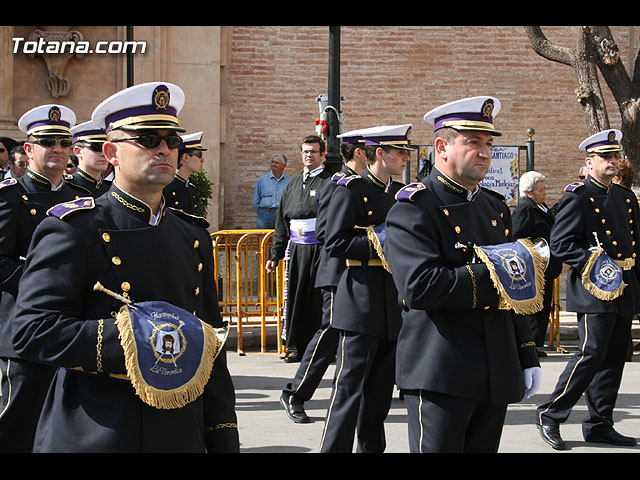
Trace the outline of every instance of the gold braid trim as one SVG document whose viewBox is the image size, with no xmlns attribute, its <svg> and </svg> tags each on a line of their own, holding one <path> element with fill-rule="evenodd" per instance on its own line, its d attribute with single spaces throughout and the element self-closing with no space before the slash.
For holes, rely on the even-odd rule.
<svg viewBox="0 0 640 480">
<path fill-rule="evenodd" d="M 227 428 L 233 428 L 237 429 L 237 423 L 233 422 L 228 422 L 226 423 L 222 423 L 217 425 L 213 427 L 207 426 L 209 427 L 205 427 L 205 431 L 212 431 L 219 430 Z"/>
<path fill-rule="evenodd" d="M 500 309 L 513 309 L 516 314 L 531 314 L 536 313 L 543 308 L 543 299 L 545 282 L 544 277 L 545 265 L 545 261 L 533 247 L 533 242 L 527 238 L 516 240 L 524 245 L 531 255 L 533 259 L 534 273 L 536 288 L 536 294 L 534 298 L 527 300 L 515 300 L 511 299 L 501 282 L 493 264 L 486 253 L 479 246 L 474 246 L 474 250 L 479 259 L 486 265 L 489 271 L 491 279 L 500 297 L 499 306 Z"/>
<path fill-rule="evenodd" d="M 615 290 L 608 292 L 602 290 L 592 283 L 589 277 L 589 274 L 600 254 L 605 251 L 601 247 L 591 253 L 588 260 L 583 268 L 581 272 L 581 280 L 584 287 L 587 291 L 600 300 L 609 301 L 618 298 L 622 293 L 627 284 L 622 280 L 620 287 Z"/>
<path fill-rule="evenodd" d="M 472 269 L 469 265 L 465 265 L 470 275 L 472 282 L 472 287 L 473 299 L 472 308 L 475 309 L 477 305 L 477 288 L 475 276 Z"/>
<path fill-rule="evenodd" d="M 102 346 L 103 340 L 104 322 L 103 318 L 98 320 L 97 335 L 97 342 L 96 346 L 97 354 L 96 360 L 97 368 L 97 372 L 102 373 Z"/>
<path fill-rule="evenodd" d="M 169 390 L 160 390 L 149 385 L 144 380 L 137 359 L 137 349 L 129 312 L 129 308 L 136 308 L 132 305 L 123 305 L 120 309 L 115 322 L 119 330 L 119 338 L 125 354 L 125 363 L 127 374 L 137 394 L 142 401 L 155 408 L 162 409 L 169 409 L 180 408 L 193 401 L 201 395 L 210 377 L 214 361 L 221 351 L 228 332 L 228 328 L 215 329 L 209 324 L 202 322 L 204 338 L 204 346 L 199 368 L 193 378 L 180 388 Z"/>
<path fill-rule="evenodd" d="M 387 262 L 383 252 L 383 248 L 374 230 L 374 225 L 369 225 L 366 229 L 369 242 L 373 247 L 380 259 L 382 263 L 384 269 L 391 274 L 391 271 L 388 262 Z"/>
</svg>

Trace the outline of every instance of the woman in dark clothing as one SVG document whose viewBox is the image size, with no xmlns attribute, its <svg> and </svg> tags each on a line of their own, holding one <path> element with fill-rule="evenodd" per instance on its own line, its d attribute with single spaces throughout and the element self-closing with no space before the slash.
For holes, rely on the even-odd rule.
<svg viewBox="0 0 640 480">
<path fill-rule="evenodd" d="M 529 171 L 522 175 L 520 182 L 520 200 L 512 215 L 514 238 L 529 238 L 533 240 L 537 238 L 543 238 L 549 243 L 551 229 L 553 222 L 553 216 L 552 209 L 545 204 L 546 194 L 545 176 L 535 171 Z M 550 316 L 554 279 L 559 276 L 562 269 L 562 263 L 552 256 L 545 272 L 545 281 L 544 304 L 543 308 L 540 312 L 528 316 L 539 356 L 546 356 L 542 349 Z"/>
</svg>

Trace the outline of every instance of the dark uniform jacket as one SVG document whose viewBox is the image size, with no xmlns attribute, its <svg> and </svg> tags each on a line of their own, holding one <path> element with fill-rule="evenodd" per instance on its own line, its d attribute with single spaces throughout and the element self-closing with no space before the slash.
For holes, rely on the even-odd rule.
<svg viewBox="0 0 640 480">
<path fill-rule="evenodd" d="M 194 185 L 190 183 L 189 179 L 176 174 L 174 179 L 170 184 L 166 186 L 163 192 L 168 206 L 177 209 L 182 210 L 187 213 L 194 215 L 196 211 L 197 203 L 196 190 Z"/>
<path fill-rule="evenodd" d="M 71 177 L 69 182 L 84 188 L 89 191 L 90 195 L 96 198 L 109 190 L 112 182 L 104 179 L 105 178 L 96 179 L 78 167 Z"/>
<path fill-rule="evenodd" d="M 11 344 L 11 330 L 12 314 L 20 278 L 22 274 L 24 261 L 36 226 L 44 219 L 49 208 L 59 203 L 75 199 L 88 194 L 87 190 L 73 185 L 65 181 L 62 187 L 55 191 L 51 189 L 51 182 L 46 178 L 28 169 L 26 174 L 18 179 L 10 178 L 0 183 L 0 291 L 2 300 L 0 302 L 0 357 L 15 357 L 15 352 Z"/>
<path fill-rule="evenodd" d="M 334 174 L 331 182 L 326 183 L 320 192 L 317 203 L 318 207 L 316 221 L 316 236 L 321 243 L 324 243 L 324 226 L 326 225 L 327 219 L 331 219 L 333 215 L 329 207 L 329 203 L 334 190 L 337 186 L 337 182 L 346 176 L 357 175 L 357 173 L 346 164 L 341 171 Z M 346 267 L 344 259 L 329 256 L 323 248 L 316 276 L 315 287 L 319 288 L 332 286 L 333 287 L 337 286 L 342 273 Z"/>
<path fill-rule="evenodd" d="M 638 202 L 632 191 L 615 183 L 608 187 L 589 175 L 584 181 L 569 185 L 559 202 L 554 225 L 551 233 L 550 252 L 571 267 L 567 277 L 567 311 L 584 313 L 618 313 L 624 315 L 634 315 L 640 311 L 640 289 L 638 283 L 640 268 L 637 257 L 640 252 L 640 229 L 638 225 Z M 596 237 L 606 252 L 613 260 L 635 264 L 623 272 L 623 280 L 627 284 L 621 296 L 614 300 L 606 301 L 599 300 L 585 289 L 581 280 L 581 273 L 591 253 L 588 249 L 596 244 Z"/>
<path fill-rule="evenodd" d="M 544 238 L 548 243 L 550 240 L 550 235 L 554 220 L 554 216 L 550 208 L 545 212 L 531 199 L 526 197 L 520 199 L 512 214 L 513 232 L 514 238 L 529 238 L 534 241 L 537 238 Z M 545 277 L 548 281 L 555 279 L 561 272 L 563 263 L 554 256 L 550 256 L 549 263 L 545 272 Z"/>
<path fill-rule="evenodd" d="M 395 202 L 395 194 L 403 187 L 402 183 L 393 181 L 388 186 L 367 169 L 360 175 L 350 176 L 340 180 L 331 198 L 330 207 L 331 215 L 325 226 L 325 248 L 330 255 L 346 262 L 347 260 L 361 262 L 361 266 L 352 266 L 345 269 L 341 276 L 336 292 L 334 303 L 335 314 L 332 325 L 335 328 L 395 340 L 400 328 L 401 319 L 396 290 L 390 275 L 380 264 L 381 259 L 367 234 L 366 227 L 384 224 L 388 211 Z M 369 260 L 377 260 L 378 266 L 369 265 Z"/>
<path fill-rule="evenodd" d="M 213 274 L 212 240 L 198 217 L 191 217 L 179 211 L 163 208 L 157 226 L 151 226 L 152 213 L 148 205 L 118 188 L 114 182 L 109 192 L 96 199 L 84 198 L 59 217 L 47 217 L 37 229 L 26 263 L 17 300 L 13 336 L 15 349 L 26 359 L 59 367 L 40 419 L 34 449 L 41 452 L 177 452 L 238 451 L 234 390 L 223 351 L 216 359 L 211 376 L 203 394 L 194 401 L 179 409 L 163 410 L 152 408 L 140 400 L 130 382 L 112 375 L 126 373 L 124 355 L 113 316 L 123 304 L 106 294 L 92 289 L 97 281 L 116 293 L 128 295 L 134 302 L 161 300 L 194 313 L 198 318 L 215 326 L 222 326 Z"/>
<path fill-rule="evenodd" d="M 496 402 L 500 404 L 520 401 L 524 393 L 523 368 L 537 366 L 538 362 L 528 321 L 513 317 L 510 311 L 498 309 L 499 298 L 486 266 L 481 263 L 472 263 L 472 251 L 456 248 L 456 244 L 496 245 L 511 241 L 511 221 L 509 209 L 500 195 L 481 187 L 469 201 L 467 190 L 441 173 L 434 167 L 424 182 L 408 185 L 398 195 L 398 201 L 391 209 L 387 217 L 387 236 L 385 251 L 403 307 L 403 325 L 398 339 L 396 381 L 400 389 L 423 389 L 476 400 Z"/>
</svg>

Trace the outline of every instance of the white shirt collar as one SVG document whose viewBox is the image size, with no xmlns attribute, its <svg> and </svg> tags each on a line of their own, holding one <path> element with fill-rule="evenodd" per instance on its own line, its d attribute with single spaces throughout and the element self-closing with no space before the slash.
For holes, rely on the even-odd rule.
<svg viewBox="0 0 640 480">
<path fill-rule="evenodd" d="M 314 177 L 316 176 L 324 170 L 324 165 L 320 165 L 320 166 L 314 169 L 315 170 L 308 171 L 306 167 L 304 167 L 303 172 L 309 174 L 309 177 Z"/>
</svg>

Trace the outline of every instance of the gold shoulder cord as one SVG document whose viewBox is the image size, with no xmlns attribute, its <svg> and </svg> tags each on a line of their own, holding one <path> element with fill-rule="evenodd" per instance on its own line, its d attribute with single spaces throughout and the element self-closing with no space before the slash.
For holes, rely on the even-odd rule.
<svg viewBox="0 0 640 480">
<path fill-rule="evenodd" d="M 111 195 L 128 208 L 132 209 L 132 210 L 140 212 L 144 212 L 144 209 L 133 204 L 132 204 L 123 198 L 118 194 L 117 193 L 112 191 Z"/>
<path fill-rule="evenodd" d="M 471 277 L 473 290 L 473 301 L 472 308 L 476 309 L 477 303 L 477 289 L 475 276 L 470 266 L 471 265 L 465 265 Z"/>
</svg>

